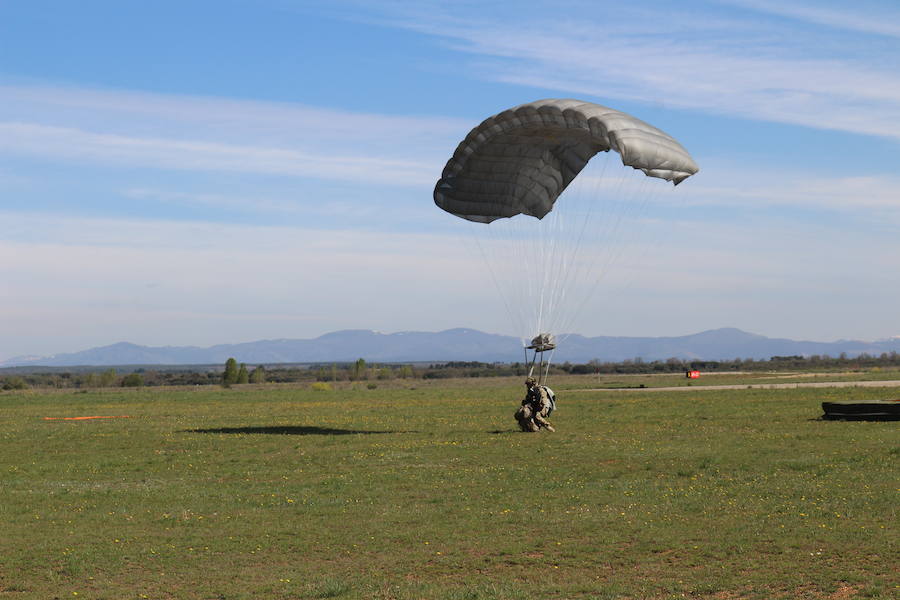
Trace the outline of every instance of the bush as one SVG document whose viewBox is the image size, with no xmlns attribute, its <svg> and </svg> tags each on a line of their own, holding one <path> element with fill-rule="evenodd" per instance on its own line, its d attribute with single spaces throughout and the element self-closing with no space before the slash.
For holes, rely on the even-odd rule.
<svg viewBox="0 0 900 600">
<path fill-rule="evenodd" d="M 24 390 L 30 388 L 26 381 L 22 378 L 17 376 L 6 378 L 3 382 L 2 389 L 7 390 Z"/>
<path fill-rule="evenodd" d="M 110 368 L 101 374 L 99 379 L 101 387 L 107 387 L 112 386 L 115 382 L 117 376 L 116 372 L 114 368 Z"/>
<path fill-rule="evenodd" d="M 141 387 L 145 384 L 141 373 L 136 373 L 131 373 L 122 378 L 121 387 Z"/>
<path fill-rule="evenodd" d="M 311 384 L 311 389 L 314 391 L 330 391 L 333 389 L 330 383 L 324 382 L 316 382 Z"/>
<path fill-rule="evenodd" d="M 251 372 L 249 377 L 250 383 L 261 384 L 266 382 L 266 374 L 265 369 L 262 365 L 258 366 Z"/>
</svg>

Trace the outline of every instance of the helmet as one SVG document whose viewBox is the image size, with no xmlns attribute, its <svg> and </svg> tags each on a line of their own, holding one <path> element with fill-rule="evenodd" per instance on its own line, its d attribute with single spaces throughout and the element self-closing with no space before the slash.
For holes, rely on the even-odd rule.
<svg viewBox="0 0 900 600">
<path fill-rule="evenodd" d="M 525 384 L 530 387 L 534 386 L 537 382 L 535 378 L 533 377 L 527 377 L 525 381 Z"/>
</svg>

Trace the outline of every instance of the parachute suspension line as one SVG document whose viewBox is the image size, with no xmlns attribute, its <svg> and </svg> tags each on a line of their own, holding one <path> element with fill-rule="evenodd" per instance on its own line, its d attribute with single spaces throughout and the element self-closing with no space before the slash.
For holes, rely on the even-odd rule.
<svg viewBox="0 0 900 600">
<path fill-rule="evenodd" d="M 676 139 L 625 113 L 583 101 L 568 99 L 545 99 L 508 109 L 477 125 L 460 144 L 435 186 L 434 203 L 452 215 L 477 222 L 471 232 L 507 311 L 524 343 L 534 333 L 539 334 L 525 350 L 528 365 L 528 349 L 538 350 L 542 356 L 531 356 L 530 373 L 537 367 L 539 376 L 548 377 L 553 355 L 545 362 L 544 352 L 553 350 L 553 342 L 542 343 L 551 331 L 564 339 L 611 265 L 631 247 L 624 238 L 641 230 L 632 223 L 649 201 L 643 189 L 660 190 L 662 182 L 647 184 L 648 180 L 682 181 L 699 171 L 697 165 Z M 610 141 L 623 130 L 636 141 L 628 155 L 629 168 L 621 163 L 622 156 Z M 577 146 L 602 150 L 603 157 L 597 154 L 585 160 Z M 577 169 L 578 173 L 560 190 L 561 184 Z M 544 218 L 532 217 L 537 206 Z M 611 165 L 621 165 L 617 178 Z M 508 218 L 496 218 L 498 214 L 514 215 Z M 599 136 L 594 125 L 605 133 Z"/>
<path fill-rule="evenodd" d="M 569 262 L 566 250 L 566 242 L 565 237 L 567 226 L 567 218 L 566 211 L 562 210 L 553 215 L 551 223 L 552 236 L 547 247 L 547 254 L 545 258 L 544 269 L 546 277 L 546 293 L 545 310 L 547 314 L 547 318 L 539 323 L 537 333 L 547 332 L 555 328 L 555 320 L 558 315 L 559 295 L 564 292 L 562 284 L 566 266 Z"/>
<path fill-rule="evenodd" d="M 481 242 L 481 241 L 475 233 L 476 229 L 470 229 L 474 241 L 478 248 L 484 262 L 487 266 L 495 287 L 499 293 L 506 310 L 507 314 L 511 320 L 515 320 L 511 306 L 508 298 L 506 292 L 501 285 L 493 266 L 486 253 Z M 481 224 L 473 224 L 477 225 Z"/>
<path fill-rule="evenodd" d="M 524 215 L 500 219 L 488 224 L 471 223 L 471 237 L 501 298 L 506 313 L 523 343 L 536 333 L 553 332 L 562 343 L 570 332 L 570 328 L 581 316 L 609 269 L 626 251 L 633 236 L 640 228 L 632 225 L 632 219 L 640 215 L 650 200 L 645 188 L 655 192 L 662 187 L 639 171 L 620 164 L 618 154 L 611 151 L 596 156 L 561 196 L 551 212 L 541 220 Z"/>
<path fill-rule="evenodd" d="M 545 362 L 544 355 L 544 351 L 535 349 L 532 354 L 529 360 L 528 353 L 529 348 L 525 348 L 525 363 L 528 368 L 528 377 L 533 377 L 535 374 L 535 367 L 537 367 L 537 383 L 540 385 L 546 385 L 549 380 L 549 372 L 551 365 L 553 356 L 555 349 L 549 350 L 550 356 Z"/>
<path fill-rule="evenodd" d="M 677 209 L 683 208 L 685 197 L 681 194 L 673 194 L 674 189 L 664 185 L 656 185 L 647 182 L 652 178 L 646 177 L 643 183 L 650 191 L 641 193 L 636 204 L 642 209 L 664 195 L 668 195 L 665 206 L 675 205 L 676 212 L 681 212 Z M 648 257 L 656 253 L 662 245 L 664 239 L 659 234 L 647 240 L 642 239 L 634 262 L 639 263 Z M 636 276 L 636 271 L 632 269 L 626 273 L 627 277 L 622 284 L 627 286 L 631 284 Z M 645 226 L 640 228 L 640 234 L 645 236 L 649 228 Z M 658 147 L 654 151 L 653 160 L 657 159 L 661 151 Z M 674 203 L 668 198 L 674 197 Z M 670 190 L 668 192 L 662 191 L 666 189 Z"/>
<path fill-rule="evenodd" d="M 623 167 L 609 194 L 601 194 L 610 198 L 597 201 L 613 203 L 618 205 L 615 211 L 610 211 L 610 220 L 603 224 L 605 228 L 603 237 L 605 250 L 591 255 L 591 259 L 583 263 L 585 274 L 594 275 L 588 278 L 588 289 L 568 314 L 565 325 L 569 327 L 578 319 L 612 264 L 616 264 L 628 246 L 628 242 L 634 241 L 636 236 L 634 232 L 642 229 L 634 226 L 629 227 L 625 224 L 641 216 L 652 195 L 661 189 L 661 185 L 652 185 L 651 178 L 636 172 L 629 167 Z M 645 192 L 648 184 L 653 194 Z M 565 333 L 560 340 L 564 341 L 567 336 Z M 637 181 L 629 182 L 636 177 Z"/>
<path fill-rule="evenodd" d="M 593 214 L 597 206 L 597 202 L 587 201 L 576 204 L 575 218 L 581 221 L 569 256 L 560 256 L 559 267 L 556 271 L 559 275 L 556 287 L 557 292 L 554 304 L 554 314 L 557 306 L 562 306 L 566 303 L 572 279 L 577 280 L 572 274 L 578 275 L 579 263 L 576 258 L 580 253 L 588 226 L 592 219 Z M 587 181 L 593 181 L 593 191 L 595 192 L 603 180 L 610 161 L 610 153 L 606 152 L 604 156 L 605 160 L 596 161 L 597 156 L 590 160 L 595 163 L 600 162 L 600 172 L 594 177 L 588 177 Z M 555 323 L 556 333 L 564 336 L 561 340 L 569 334 L 562 328 L 562 323 Z M 573 187 L 575 199 L 572 200 L 578 200 L 578 179 Z M 563 216 L 560 212 L 559 222 L 561 229 Z M 596 193 L 590 193 L 591 198 L 596 197 Z"/>
<path fill-rule="evenodd" d="M 537 360 L 538 354 L 542 354 L 537 351 L 533 351 L 530 361 L 528 357 L 528 349 L 526 346 L 525 351 L 525 363 L 528 367 L 528 377 L 534 376 L 535 364 Z M 541 363 L 538 369 L 539 376 L 542 371 L 543 360 L 542 358 Z"/>
<path fill-rule="evenodd" d="M 498 232 L 505 231 L 514 233 L 504 243 L 492 245 L 495 249 L 502 248 L 510 252 L 524 271 L 510 286 L 520 292 L 506 294 L 512 313 L 518 313 L 523 342 L 532 334 L 551 331 L 559 332 L 563 317 L 561 309 L 567 303 L 572 286 L 583 279 L 580 273 L 584 269 L 585 261 L 577 260 L 581 251 L 586 244 L 595 213 L 610 212 L 610 218 L 601 223 L 613 222 L 615 214 L 605 202 L 598 202 L 595 193 L 580 191 L 586 181 L 596 187 L 607 185 L 605 175 L 611 160 L 619 159 L 617 153 L 608 152 L 591 160 L 593 165 L 599 165 L 599 172 L 574 180 L 571 189 L 542 221 L 520 217 L 498 220 L 485 228 L 500 241 Z"/>
<path fill-rule="evenodd" d="M 542 232 L 534 230 L 526 220 L 521 217 L 514 217 L 509 220 L 510 229 L 515 232 L 510 249 L 514 254 L 513 259 L 519 261 L 518 270 L 514 275 L 514 288 L 518 293 L 514 301 L 518 307 L 520 316 L 519 332 L 524 345 L 531 328 L 540 320 L 540 302 L 535 302 L 539 297 L 540 291 L 543 287 L 543 282 L 534 275 L 535 270 L 542 276 L 535 263 L 540 257 Z"/>
<path fill-rule="evenodd" d="M 569 270 L 573 263 L 574 253 L 577 249 L 577 245 L 566 239 L 575 223 L 568 222 L 570 215 L 564 210 L 558 210 L 553 221 L 553 235 L 552 244 L 549 249 L 548 263 L 546 267 L 548 273 L 552 278 L 549 284 L 550 297 L 547 302 L 547 309 L 550 321 L 545 328 L 542 323 L 539 332 L 555 330 L 556 329 L 560 306 L 566 293 L 566 283 Z"/>
<path fill-rule="evenodd" d="M 513 319 L 518 321 L 524 342 L 534 333 L 558 330 L 562 306 L 566 304 L 573 282 L 579 281 L 578 271 L 583 268 L 583 261 L 575 260 L 587 240 L 594 212 L 603 207 L 594 202 L 593 194 L 581 194 L 590 198 L 579 198 L 577 192 L 580 183 L 576 177 L 573 187 L 577 194 L 569 194 L 541 221 L 520 216 L 507 219 L 499 219 L 484 227 L 484 231 L 499 242 L 491 245 L 493 262 L 498 262 L 498 255 L 509 256 L 508 266 L 501 268 L 502 273 L 492 266 L 493 275 L 498 281 L 504 279 L 503 275 L 517 274 L 507 284 L 504 297 Z M 593 174 L 590 179 L 601 182 L 609 161 L 597 159 L 619 156 L 611 152 L 592 158 L 592 164 L 599 164 L 603 169 L 599 179 Z"/>
<path fill-rule="evenodd" d="M 628 222 L 635 223 L 645 212 L 646 205 L 653 203 L 660 192 L 664 187 L 650 178 L 634 173 L 638 180 L 629 189 L 630 194 L 622 194 L 626 201 L 627 210 L 622 211 L 614 226 L 613 236 L 617 238 L 620 243 L 614 245 L 614 249 L 607 254 L 599 267 L 593 266 L 589 269 L 593 276 L 590 286 L 590 290 L 569 315 L 573 321 L 578 318 L 613 264 L 618 264 L 623 254 L 636 243 L 643 233 L 645 228 L 636 225 L 628 227 Z M 628 286 L 636 276 L 634 269 L 624 271 L 624 286 Z M 632 260 L 636 266 L 639 257 L 632 254 Z M 640 250 L 647 250 L 642 243 L 639 247 L 639 254 L 643 254 Z M 602 262 L 595 259 L 594 264 Z"/>
<path fill-rule="evenodd" d="M 543 376 L 540 382 L 544 384 L 548 383 L 549 379 L 549 372 L 555 349 L 550 351 L 550 355 L 547 360 L 546 365 Z"/>
<path fill-rule="evenodd" d="M 536 225 L 536 221 L 521 215 L 508 219 L 508 229 L 511 233 L 507 243 L 510 253 L 510 275 L 513 279 L 513 288 L 515 296 L 512 300 L 518 310 L 519 318 L 519 332 L 523 343 L 527 340 L 532 328 L 540 322 L 543 316 L 541 295 L 545 286 L 542 264 L 543 250 L 543 233 Z M 513 271 L 513 263 L 517 263 L 517 267 Z"/>
<path fill-rule="evenodd" d="M 590 170 L 580 175 L 581 179 L 576 179 L 573 186 L 560 199 L 560 205 L 565 207 L 567 202 L 574 205 L 575 209 L 570 216 L 576 223 L 571 224 L 572 241 L 569 255 L 559 271 L 561 280 L 557 301 L 561 305 L 570 303 L 569 297 L 576 282 L 585 281 L 600 257 L 610 252 L 610 247 L 615 246 L 616 238 L 614 225 L 621 220 L 623 209 L 628 207 L 628 203 L 622 201 L 622 190 L 625 180 L 624 173 L 620 173 L 618 180 L 613 180 L 612 186 L 606 175 L 608 168 L 618 157 L 616 153 L 608 152 L 601 157 L 596 155 L 589 164 Z M 587 231 L 594 225 L 595 213 L 599 213 L 596 217 L 600 231 L 596 238 L 604 245 L 604 251 L 594 254 L 593 260 L 582 260 L 582 251 L 587 243 Z M 561 334 L 560 341 L 564 341 L 568 334 L 567 328 L 571 326 L 577 315 L 569 313 L 567 317 L 561 314 L 555 328 Z M 599 172 L 592 168 L 599 164 Z M 584 297 L 580 304 L 584 304 L 588 297 Z M 612 188 L 604 192 L 602 188 Z"/>
<path fill-rule="evenodd" d="M 544 298 L 548 283 L 548 270 L 546 267 L 546 263 L 549 254 L 546 247 L 543 239 L 538 241 L 538 247 L 540 251 L 540 271 L 542 280 L 539 292 L 538 310 L 537 319 L 537 330 L 533 333 L 540 333 L 542 330 L 544 315 Z"/>
</svg>

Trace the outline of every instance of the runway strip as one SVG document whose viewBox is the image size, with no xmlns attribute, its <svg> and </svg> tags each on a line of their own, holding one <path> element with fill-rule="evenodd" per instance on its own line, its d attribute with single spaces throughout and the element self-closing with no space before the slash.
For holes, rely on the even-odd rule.
<svg viewBox="0 0 900 600">
<path fill-rule="evenodd" d="M 564 390 L 566 393 L 575 392 L 649 392 L 678 391 L 691 392 L 711 390 L 756 389 L 781 389 L 804 388 L 835 388 L 858 387 L 900 387 L 900 380 L 886 380 L 884 381 L 847 381 L 758 384 L 714 385 L 677 386 L 670 387 L 596 388 Z"/>
</svg>

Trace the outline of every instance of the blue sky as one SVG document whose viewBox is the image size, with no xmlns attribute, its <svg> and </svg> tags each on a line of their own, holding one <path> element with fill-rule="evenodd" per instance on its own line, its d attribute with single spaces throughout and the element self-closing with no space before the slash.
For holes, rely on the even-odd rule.
<svg viewBox="0 0 900 600">
<path fill-rule="evenodd" d="M 479 258 L 461 250 L 457 220 L 435 208 L 430 195 L 444 163 L 467 130 L 498 110 L 540 98 L 574 96 L 629 112 L 671 133 L 691 152 L 703 170 L 660 201 L 649 202 L 634 226 L 633 249 L 609 271 L 571 329 L 587 335 L 679 335 L 724 326 L 798 340 L 877 339 L 900 334 L 900 20 L 900 6 L 894 0 L 853 2 L 741 0 L 624 3 L 595 1 L 514 2 L 306 2 L 286 0 L 0 2 L 0 357 L 73 351 L 124 340 L 151 345 L 206 345 L 270 338 L 312 337 L 335 329 L 436 330 L 460 326 L 517 334 Z"/>
</svg>

